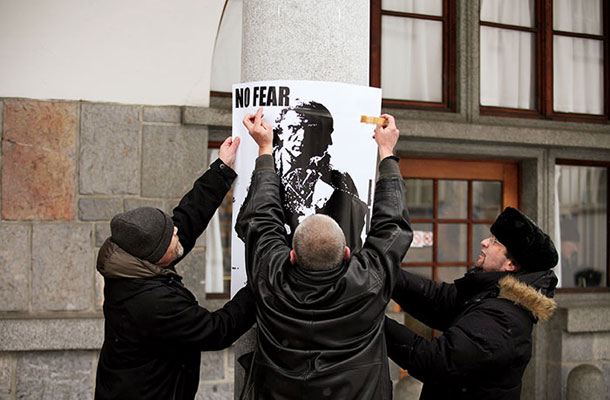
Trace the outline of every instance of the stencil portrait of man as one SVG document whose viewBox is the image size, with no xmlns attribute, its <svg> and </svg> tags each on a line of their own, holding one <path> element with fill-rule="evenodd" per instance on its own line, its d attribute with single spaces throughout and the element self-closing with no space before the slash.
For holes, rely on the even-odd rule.
<svg viewBox="0 0 610 400">
<path fill-rule="evenodd" d="M 345 233 L 347 245 L 354 251 L 360 248 L 362 244 L 361 236 L 368 210 L 367 204 L 359 198 L 357 189 L 350 174 L 333 168 L 329 148 L 332 144 L 333 118 L 326 106 L 314 101 L 305 102 L 301 101 L 295 105 L 282 110 L 275 121 L 273 151 L 277 174 L 281 176 L 283 201 L 287 224 L 287 230 L 290 236 L 298 224 L 305 216 L 315 213 L 328 215 L 335 219 Z"/>
</svg>

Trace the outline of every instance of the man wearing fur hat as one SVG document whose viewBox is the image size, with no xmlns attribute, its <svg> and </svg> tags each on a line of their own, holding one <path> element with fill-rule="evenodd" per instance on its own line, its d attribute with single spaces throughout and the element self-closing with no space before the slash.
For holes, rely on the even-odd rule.
<svg viewBox="0 0 610 400">
<path fill-rule="evenodd" d="M 195 181 L 193 188 L 182 198 L 171 217 L 159 209 L 142 207 L 116 215 L 111 222 L 111 234 L 99 251 L 96 268 L 105 277 L 104 297 L 105 337 L 98 364 L 95 396 L 96 400 L 109 399 L 194 399 L 199 383 L 200 351 L 218 350 L 229 346 L 254 324 L 255 306 L 248 286 L 239 291 L 221 310 L 211 312 L 199 306 L 194 296 L 183 284 L 174 267 L 188 254 L 214 214 L 229 189 L 237 174 L 232 170 L 239 141 L 229 138 L 220 146 L 219 157 L 201 177 Z"/>
<path fill-rule="evenodd" d="M 481 242 L 482 249 L 473 269 L 452 284 L 439 283 L 402 271 L 391 297 L 408 313 L 433 328 L 444 332 L 441 336 L 427 339 L 417 335 L 405 326 L 386 318 L 386 336 L 390 358 L 424 384 L 420 399 L 520 399 L 521 379 L 531 356 L 531 337 L 533 324 L 550 318 L 556 306 L 552 299 L 558 279 L 550 269 L 556 265 L 558 258 L 553 242 L 534 222 L 518 210 L 508 207 L 498 217 L 491 227 L 492 236 Z"/>
</svg>

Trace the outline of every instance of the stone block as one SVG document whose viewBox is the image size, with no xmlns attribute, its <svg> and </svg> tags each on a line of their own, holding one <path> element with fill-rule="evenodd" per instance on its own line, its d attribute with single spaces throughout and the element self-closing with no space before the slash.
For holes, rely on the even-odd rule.
<svg viewBox="0 0 610 400">
<path fill-rule="evenodd" d="M 91 225 L 74 224 L 44 224 L 34 225 L 32 244 L 32 309 L 36 311 L 85 310 L 92 308 L 93 272 L 94 274 L 93 258 L 91 252 Z"/>
<path fill-rule="evenodd" d="M 160 209 L 165 211 L 164 202 L 160 200 L 150 199 L 146 199 L 130 198 L 124 200 L 124 210 L 127 211 L 132 210 L 136 208 L 143 207 L 151 207 Z M 171 211 L 169 214 L 171 215 Z"/>
<path fill-rule="evenodd" d="M 14 382 L 13 377 L 15 373 L 15 357 L 10 353 L 0 353 L 0 395 L 2 395 L 14 393 L 13 382 Z"/>
<path fill-rule="evenodd" d="M 221 380 L 225 378 L 225 351 L 221 350 L 222 351 L 206 351 L 201 353 L 200 380 Z"/>
<path fill-rule="evenodd" d="M 562 336 L 562 349 L 561 360 L 564 362 L 584 362 L 593 360 L 595 356 L 593 352 L 594 335 L 590 334 L 574 334 L 564 333 Z"/>
<path fill-rule="evenodd" d="M 594 365 L 583 364 L 576 367 L 570 371 L 567 381 L 567 400 L 577 400 L 581 399 L 594 400 L 604 400 L 606 394 L 602 371 Z"/>
<path fill-rule="evenodd" d="M 24 100 L 4 100 L 4 125 L 2 143 L 2 218 L 8 220 L 70 220 L 74 218 L 75 179 L 76 165 L 75 161 L 78 126 L 78 110 L 77 103 L 69 102 L 51 102 Z"/>
<path fill-rule="evenodd" d="M 198 400 L 234 400 L 234 386 L 232 382 L 215 383 L 211 383 L 201 382 L 199 386 L 196 398 Z"/>
<path fill-rule="evenodd" d="M 418 399 L 422 390 L 423 386 L 422 382 L 411 376 L 406 376 L 397 382 L 394 388 L 394 399 Z"/>
<path fill-rule="evenodd" d="M 145 106 L 143 109 L 143 121 L 148 122 L 181 123 L 181 107 L 170 106 L 166 107 L 160 106 L 159 107 Z"/>
<path fill-rule="evenodd" d="M 104 335 L 104 318 L 68 318 L 62 319 L 58 318 L 22 319 L 0 319 L 0 351 L 25 351 L 78 349 L 83 350 L 100 350 Z"/>
<path fill-rule="evenodd" d="M 227 349 L 228 355 L 228 366 L 229 370 L 232 370 L 234 368 L 235 360 L 235 349 L 234 351 L 235 346 L 233 345 Z"/>
<path fill-rule="evenodd" d="M 594 335 L 592 350 L 592 354 L 594 354 L 596 360 L 610 360 L 610 332 L 599 333 Z M 607 382 L 610 384 L 610 381 Z"/>
<path fill-rule="evenodd" d="M 63 352 L 38 352 L 34 353 L 28 352 L 19 355 L 17 363 L 16 398 L 21 399 L 93 399 L 93 389 L 92 352 L 74 351 L 75 352 L 67 351 Z"/>
<path fill-rule="evenodd" d="M 109 222 L 105 222 L 103 223 L 99 223 L 95 224 L 95 246 L 97 247 L 101 247 L 107 238 L 111 236 L 110 224 Z"/>
<path fill-rule="evenodd" d="M 176 265 L 176 270 L 183 278 L 183 282 L 188 289 L 193 293 L 200 304 L 203 304 L 205 297 L 205 273 L 204 256 L 205 252 L 201 250 L 192 250 L 183 260 Z"/>
<path fill-rule="evenodd" d="M 104 283 L 105 283 L 104 279 L 101 275 L 100 273 L 96 272 L 95 275 L 95 309 L 98 311 L 102 311 L 103 307 L 104 297 Z"/>
<path fill-rule="evenodd" d="M 83 104 L 81 109 L 80 165 L 79 176 L 80 194 L 138 194 L 140 178 L 140 113 L 141 107 L 135 106 L 96 104 Z"/>
<path fill-rule="evenodd" d="M 193 183 L 206 169 L 207 127 L 161 126 L 148 125 L 143 127 L 142 172 L 142 196 L 147 197 L 174 198 L 180 198 L 191 188 Z"/>
<path fill-rule="evenodd" d="M 78 204 L 80 219 L 84 221 L 94 221 L 109 220 L 118 213 L 122 212 L 122 199 L 118 198 L 80 198 Z"/>
<path fill-rule="evenodd" d="M 567 332 L 593 332 L 610 331 L 610 307 L 604 306 L 597 306 L 593 307 L 576 307 L 568 309 L 567 314 Z"/>
<path fill-rule="evenodd" d="M 29 282 L 31 261 L 30 242 L 30 228 L 26 226 L 10 224 L 0 224 L 0 289 L 0 311 L 27 311 L 29 306 Z"/>
</svg>

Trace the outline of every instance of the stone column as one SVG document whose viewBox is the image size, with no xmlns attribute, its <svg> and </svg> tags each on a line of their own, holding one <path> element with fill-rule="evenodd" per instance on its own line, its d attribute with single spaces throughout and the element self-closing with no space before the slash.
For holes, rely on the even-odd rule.
<svg viewBox="0 0 610 400">
<path fill-rule="evenodd" d="M 366 0 L 328 0 L 324 1 L 280 0 L 243 0 L 242 55 L 241 78 L 242 82 L 266 80 L 305 80 L 328 81 L 365 85 L 369 85 L 369 60 L 370 2 Z M 237 361 L 241 355 L 254 350 L 256 334 L 254 329 L 238 341 L 235 350 L 235 398 L 238 398 L 243 386 L 244 371 Z"/>
<path fill-rule="evenodd" d="M 259 80 L 271 80 L 284 79 L 329 81 L 368 85 L 369 81 L 369 48 L 370 2 L 365 0 L 323 0 L 312 1 L 290 0 L 243 0 L 242 57 L 241 77 L 243 82 Z"/>
</svg>

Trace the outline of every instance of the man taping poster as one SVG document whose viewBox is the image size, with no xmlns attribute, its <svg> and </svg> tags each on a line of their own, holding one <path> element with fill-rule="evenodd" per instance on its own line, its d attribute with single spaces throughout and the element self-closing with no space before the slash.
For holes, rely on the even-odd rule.
<svg viewBox="0 0 610 400">
<path fill-rule="evenodd" d="M 247 113 L 255 113 L 258 108 L 263 107 L 265 120 L 273 127 L 273 156 L 277 173 L 281 176 L 283 202 L 286 221 L 286 233 L 291 236 L 299 222 L 305 217 L 312 214 L 327 214 L 337 221 L 345 233 L 347 244 L 352 251 L 360 249 L 369 224 L 375 178 L 377 150 L 371 141 L 375 126 L 360 122 L 363 115 L 377 116 L 381 113 L 381 89 L 339 83 L 303 81 L 265 81 L 233 85 L 233 136 L 242 139 L 235 166 L 238 177 L 234 186 L 233 225 L 246 196 L 255 161 L 257 146 L 241 122 Z M 236 293 L 246 282 L 243 240 L 232 230 L 232 261 L 231 294 Z"/>
</svg>

